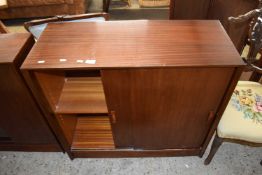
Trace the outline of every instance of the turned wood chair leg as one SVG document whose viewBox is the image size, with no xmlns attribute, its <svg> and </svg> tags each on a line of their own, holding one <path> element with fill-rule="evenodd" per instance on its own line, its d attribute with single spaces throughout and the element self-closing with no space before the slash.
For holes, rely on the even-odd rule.
<svg viewBox="0 0 262 175">
<path fill-rule="evenodd" d="M 223 140 L 222 138 L 218 137 L 218 135 L 216 134 L 212 144 L 210 152 L 207 158 L 205 159 L 204 164 L 207 165 L 210 163 L 214 156 L 221 144 L 222 144 Z"/>
</svg>

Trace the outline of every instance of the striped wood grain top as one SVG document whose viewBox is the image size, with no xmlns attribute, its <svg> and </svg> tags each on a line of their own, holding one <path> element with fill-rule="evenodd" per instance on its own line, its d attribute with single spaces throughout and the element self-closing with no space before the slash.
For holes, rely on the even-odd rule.
<svg viewBox="0 0 262 175">
<path fill-rule="evenodd" d="M 88 69 L 97 68 L 158 67 L 191 66 L 234 66 L 243 65 L 241 58 L 221 25 L 218 21 L 213 21 L 209 20 L 203 21 L 192 20 L 182 21 L 170 21 L 166 20 L 160 21 L 134 20 L 132 21 L 120 21 L 77 23 L 57 23 L 49 24 L 27 58 L 22 67 L 24 69 Z"/>
</svg>

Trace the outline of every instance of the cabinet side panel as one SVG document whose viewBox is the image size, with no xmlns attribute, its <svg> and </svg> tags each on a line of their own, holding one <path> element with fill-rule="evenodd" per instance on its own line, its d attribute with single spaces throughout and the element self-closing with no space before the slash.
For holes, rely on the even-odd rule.
<svg viewBox="0 0 262 175">
<path fill-rule="evenodd" d="M 34 72 L 35 77 L 48 102 L 49 102 L 49 104 L 52 108 L 53 111 L 55 111 L 57 105 L 60 97 L 63 86 L 64 86 L 65 76 L 63 71 L 59 71 L 55 72 L 56 71 L 50 72 L 41 71 L 38 71 Z"/>
<path fill-rule="evenodd" d="M 49 128 L 44 120 L 42 115 L 39 110 L 32 97 L 19 74 L 14 66 L 10 64 L 0 65 L 0 92 L 1 96 L 0 105 L 1 112 L 0 123 L 1 127 L 9 134 L 15 143 L 20 144 L 57 144 L 57 143 Z"/>
<path fill-rule="evenodd" d="M 223 114 L 227 106 L 235 88 L 243 71 L 243 67 L 238 67 L 234 69 L 234 73 L 233 73 L 230 81 L 221 101 L 221 102 L 217 111 L 217 116 L 214 120 L 205 140 L 204 139 L 203 145 L 200 152 L 200 157 L 202 157 L 213 135 L 216 129 Z"/>
</svg>

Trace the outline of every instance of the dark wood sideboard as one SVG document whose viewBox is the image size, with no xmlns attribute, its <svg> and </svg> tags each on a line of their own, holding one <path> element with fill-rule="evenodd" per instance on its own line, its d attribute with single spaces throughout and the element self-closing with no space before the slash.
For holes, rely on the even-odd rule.
<svg viewBox="0 0 262 175">
<path fill-rule="evenodd" d="M 228 17 L 233 16 L 238 16 L 246 13 L 253 9 L 258 8 L 259 0 L 171 0 L 170 5 L 170 19 L 207 19 L 220 20 L 220 21 L 230 37 L 240 54 L 243 48 L 246 43 L 247 33 L 249 22 L 234 24 L 228 22 Z"/>
<path fill-rule="evenodd" d="M 218 21 L 111 21 L 104 23 L 71 23 L 49 24 L 38 41 L 34 46 L 21 67 L 23 74 L 33 93 L 41 106 L 50 125 L 71 158 L 80 157 L 127 157 L 150 156 L 176 156 L 195 155 L 202 156 L 212 136 L 220 118 L 228 102 L 241 73 L 244 64 L 226 33 Z"/>
<path fill-rule="evenodd" d="M 35 101 L 20 72 L 20 67 L 22 63 L 32 47 L 34 43 L 33 37 L 29 34 L 23 33 L 25 34 L 0 34 L 0 112 L 1 110 L 0 119 L 0 150 L 25 151 L 62 151 L 55 137 L 42 114 L 39 107 Z"/>
</svg>

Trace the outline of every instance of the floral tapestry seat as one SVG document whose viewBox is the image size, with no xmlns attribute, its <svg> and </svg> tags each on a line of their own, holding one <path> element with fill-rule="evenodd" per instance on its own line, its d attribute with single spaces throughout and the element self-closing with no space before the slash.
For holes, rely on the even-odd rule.
<svg viewBox="0 0 262 175">
<path fill-rule="evenodd" d="M 218 136 L 222 138 L 226 138 L 242 140 L 250 142 L 258 143 L 262 143 L 262 86 L 260 83 L 247 81 L 239 81 L 236 88 L 226 109 L 218 126 L 217 131 Z"/>
</svg>

